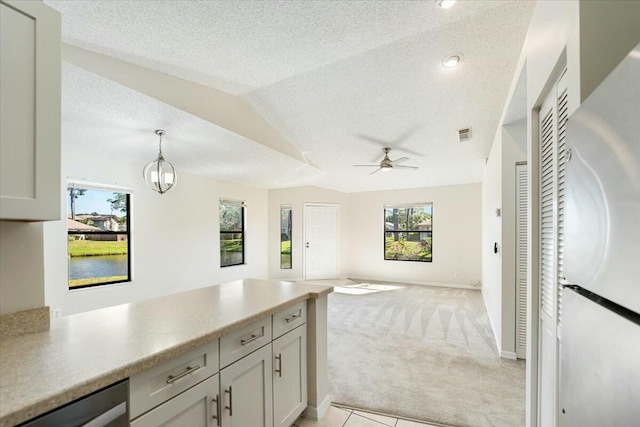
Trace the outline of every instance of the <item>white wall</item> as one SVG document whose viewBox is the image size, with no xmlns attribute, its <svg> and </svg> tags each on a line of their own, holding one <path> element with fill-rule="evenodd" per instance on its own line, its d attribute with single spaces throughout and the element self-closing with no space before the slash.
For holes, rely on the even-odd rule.
<svg viewBox="0 0 640 427">
<path fill-rule="evenodd" d="M 491 149 L 490 155 L 483 171 L 482 192 L 482 249 L 481 253 L 482 261 L 482 293 L 492 327 L 499 353 L 501 349 L 502 323 L 502 262 L 501 255 L 503 250 L 502 245 L 502 229 L 501 218 L 496 216 L 495 210 L 502 207 L 502 133 L 497 134 Z M 499 251 L 496 255 L 493 251 L 494 243 L 498 243 Z"/>
<path fill-rule="evenodd" d="M 61 186 L 61 200 L 66 207 L 66 177 L 94 182 L 120 185 L 134 189 L 131 203 L 132 263 L 133 282 L 69 291 L 67 283 L 66 221 L 44 223 L 45 301 L 52 309 L 61 309 L 63 315 L 170 294 L 243 278 L 267 278 L 267 191 L 223 182 L 179 172 L 179 181 L 175 188 L 162 196 L 145 187 L 141 172 L 143 165 L 126 163 L 108 158 L 66 149 L 63 153 L 63 171 L 64 181 Z M 245 256 L 246 265 L 220 268 L 219 259 L 219 222 L 218 205 L 220 196 L 247 201 Z"/>
<path fill-rule="evenodd" d="M 348 259 L 349 277 L 363 279 L 391 280 L 409 283 L 434 284 L 471 285 L 481 280 L 480 242 L 481 238 L 481 184 L 468 184 L 463 185 L 355 193 L 348 194 L 350 208 L 348 226 L 350 241 Z M 384 241 L 383 208 L 386 203 L 415 203 L 418 202 L 433 202 L 433 261 L 429 263 L 423 262 L 384 261 Z"/>
<path fill-rule="evenodd" d="M 270 190 L 268 194 L 269 202 L 269 248 L 268 252 L 269 266 L 269 279 L 303 280 L 304 276 L 303 254 L 304 248 L 303 242 L 304 224 L 303 216 L 305 203 L 315 203 L 338 204 L 339 263 L 338 270 L 340 278 L 348 277 L 348 261 L 347 256 L 350 245 L 348 219 L 349 211 L 348 194 L 342 192 L 309 186 L 295 188 Z M 292 219 L 292 269 L 280 269 L 280 208 L 283 204 L 293 206 Z"/>
<path fill-rule="evenodd" d="M 615 67 L 640 41 L 640 1 L 635 0 L 615 1 L 580 1 L 580 50 L 581 72 L 581 98 L 583 102 L 591 93 Z"/>
<path fill-rule="evenodd" d="M 28 223 L 0 221 L 0 315 L 21 310 L 42 307 L 45 299 L 44 290 L 44 277 L 42 235 L 42 223 Z"/>
</svg>

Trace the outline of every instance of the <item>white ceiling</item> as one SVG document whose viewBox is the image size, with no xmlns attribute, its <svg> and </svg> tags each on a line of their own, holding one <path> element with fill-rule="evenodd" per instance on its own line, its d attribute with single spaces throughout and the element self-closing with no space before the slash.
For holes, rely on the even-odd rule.
<svg viewBox="0 0 640 427">
<path fill-rule="evenodd" d="M 458 1 L 451 10 L 436 9 L 434 2 L 394 1 L 375 2 L 347 1 L 45 1 L 63 14 L 63 38 L 65 42 L 241 96 L 320 167 L 320 171 L 201 119 L 66 63 L 63 69 L 63 141 L 71 147 L 144 164 L 156 154 L 154 128 L 167 129 L 165 156 L 180 171 L 266 188 L 314 185 L 349 192 L 479 182 L 515 69 L 533 7 L 530 1 Z M 365 139 L 363 135 L 390 142 L 392 159 L 406 155 L 411 159 L 405 164 L 419 166 L 418 171 L 400 170 L 368 176 L 369 170 L 350 165 L 380 161 L 382 147 Z M 463 52 L 465 60 L 458 68 L 447 70 L 440 65 L 443 58 L 452 52 Z M 472 126 L 473 141 L 456 143 L 457 129 Z"/>
</svg>

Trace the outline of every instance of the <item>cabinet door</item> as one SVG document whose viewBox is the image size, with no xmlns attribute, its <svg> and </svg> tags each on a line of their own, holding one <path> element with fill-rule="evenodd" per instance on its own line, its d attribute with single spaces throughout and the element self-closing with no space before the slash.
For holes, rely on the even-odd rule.
<svg viewBox="0 0 640 427">
<path fill-rule="evenodd" d="M 273 427 L 272 388 L 272 354 L 270 343 L 227 367 L 220 372 L 221 385 L 222 417 L 222 427 Z"/>
<path fill-rule="evenodd" d="M 136 419 L 131 422 L 131 427 L 182 427 L 186 426 L 193 427 L 211 427 L 218 426 L 220 407 L 218 403 L 219 395 L 219 375 L 217 374 L 196 385 Z"/>
<path fill-rule="evenodd" d="M 274 341 L 272 345 L 274 361 L 273 378 L 274 427 L 290 427 L 307 406 L 307 402 L 306 341 L 306 323 L 287 333 Z"/>
<path fill-rule="evenodd" d="M 39 1 L 0 0 L 0 219 L 23 220 L 59 220 L 61 216 L 61 150 L 60 146 L 61 130 L 60 122 L 61 104 L 61 55 L 60 16 L 58 12 Z"/>
</svg>

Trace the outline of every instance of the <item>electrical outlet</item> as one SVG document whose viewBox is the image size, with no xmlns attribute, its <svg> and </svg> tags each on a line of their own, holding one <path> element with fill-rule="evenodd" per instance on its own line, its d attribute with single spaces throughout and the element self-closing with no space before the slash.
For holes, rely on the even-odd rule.
<svg viewBox="0 0 640 427">
<path fill-rule="evenodd" d="M 457 278 L 455 279 L 459 278 L 459 272 L 454 272 L 454 278 Z"/>
<path fill-rule="evenodd" d="M 52 319 L 57 319 L 61 318 L 61 309 L 54 309 L 51 311 L 51 315 Z"/>
</svg>

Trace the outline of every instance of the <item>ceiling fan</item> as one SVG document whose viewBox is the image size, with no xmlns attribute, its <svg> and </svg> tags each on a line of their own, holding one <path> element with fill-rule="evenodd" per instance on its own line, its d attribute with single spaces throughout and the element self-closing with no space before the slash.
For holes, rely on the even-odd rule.
<svg viewBox="0 0 640 427">
<path fill-rule="evenodd" d="M 390 171 L 395 168 L 404 169 L 416 169 L 419 167 L 400 165 L 410 159 L 407 157 L 402 157 L 395 160 L 391 160 L 387 154 L 392 150 L 388 147 L 383 147 L 384 158 L 380 161 L 379 165 L 352 165 L 355 167 L 374 167 L 379 168 L 368 174 L 370 175 L 374 174 L 380 171 L 386 172 Z"/>
</svg>

